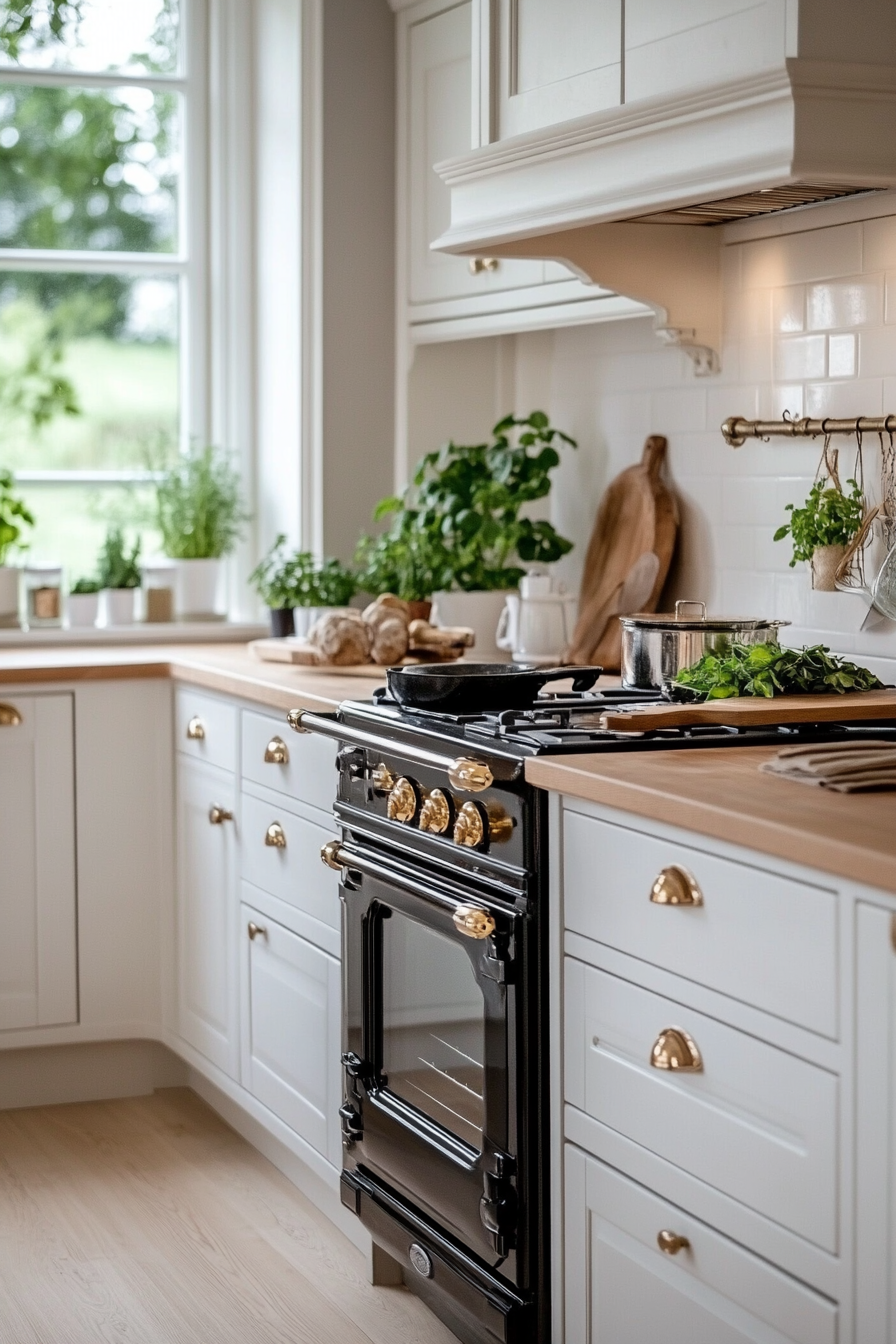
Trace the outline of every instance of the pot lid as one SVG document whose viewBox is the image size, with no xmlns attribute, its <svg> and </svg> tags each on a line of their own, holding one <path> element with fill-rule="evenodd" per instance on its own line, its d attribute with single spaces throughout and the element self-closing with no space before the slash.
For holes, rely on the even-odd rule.
<svg viewBox="0 0 896 1344">
<path fill-rule="evenodd" d="M 705 603 L 698 601 L 680 600 L 675 603 L 675 613 L 636 613 L 620 617 L 622 625 L 627 628 L 673 628 L 677 630 L 712 630 L 732 633 L 772 628 L 789 623 L 762 618 L 741 618 L 707 617 Z"/>
</svg>

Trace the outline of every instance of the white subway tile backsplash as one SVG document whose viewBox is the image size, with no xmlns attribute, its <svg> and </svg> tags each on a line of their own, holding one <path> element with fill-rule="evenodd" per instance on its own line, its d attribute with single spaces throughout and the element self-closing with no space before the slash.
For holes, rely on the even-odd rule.
<svg viewBox="0 0 896 1344">
<path fill-rule="evenodd" d="M 765 419 L 800 418 L 804 413 L 804 390 L 801 384 L 768 384 L 759 388 L 758 411 L 759 417 Z"/>
<path fill-rule="evenodd" d="M 859 337 L 859 373 L 862 378 L 896 376 L 896 327 L 880 327 L 876 329 L 861 333 Z"/>
<path fill-rule="evenodd" d="M 749 524 L 761 525 L 774 516 L 777 483 L 775 479 L 744 477 L 734 479 L 726 478 L 723 482 L 722 522 L 726 525 Z"/>
<path fill-rule="evenodd" d="M 829 417 L 838 418 L 848 418 L 862 416 L 876 416 L 882 414 L 882 381 L 873 379 L 864 379 L 845 382 L 821 383 L 810 383 L 806 389 L 806 414 L 813 418 Z"/>
<path fill-rule="evenodd" d="M 723 608 L 722 615 L 732 618 L 757 618 L 775 616 L 775 575 L 735 570 L 724 570 L 722 574 L 721 591 Z"/>
<path fill-rule="evenodd" d="M 864 238 L 863 249 L 863 267 L 866 272 L 878 271 L 896 267 L 896 215 L 867 221 L 862 225 Z"/>
<path fill-rule="evenodd" d="M 802 332 L 806 325 L 805 317 L 806 309 L 806 290 L 804 284 L 776 290 L 772 292 L 772 320 L 774 330 L 781 333 L 795 333 Z"/>
<path fill-rule="evenodd" d="M 855 334 L 851 333 L 831 334 L 828 339 L 828 373 L 831 378 L 846 377 L 854 377 L 857 370 L 857 342 Z"/>
<path fill-rule="evenodd" d="M 809 335 L 794 337 L 782 337 L 775 342 L 774 374 L 776 379 L 785 382 L 793 382 L 816 378 L 824 378 L 826 371 L 826 337 L 822 335 Z"/>
<path fill-rule="evenodd" d="M 883 276 L 866 281 L 858 279 L 810 285 L 807 294 L 807 316 L 806 325 L 808 330 L 826 330 L 880 323 L 882 318 L 883 300 Z"/>
<path fill-rule="evenodd" d="M 706 392 L 702 386 L 692 388 L 668 388 L 653 392 L 650 399 L 652 417 L 655 424 L 664 427 L 656 431 L 668 434 L 678 430 L 702 430 L 706 424 Z"/>
<path fill-rule="evenodd" d="M 862 271 L 862 224 L 848 224 L 752 242 L 744 243 L 742 283 L 744 289 L 777 288 L 792 284 L 858 274 Z"/>
</svg>

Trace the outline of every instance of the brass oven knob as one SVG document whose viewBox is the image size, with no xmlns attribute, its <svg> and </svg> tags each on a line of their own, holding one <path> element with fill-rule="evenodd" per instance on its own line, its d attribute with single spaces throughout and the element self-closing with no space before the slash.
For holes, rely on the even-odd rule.
<svg viewBox="0 0 896 1344">
<path fill-rule="evenodd" d="M 204 740 L 205 736 L 205 727 L 201 719 L 197 716 L 192 716 L 189 721 L 186 730 L 186 737 L 190 740 Z"/>
<path fill-rule="evenodd" d="M 387 815 L 389 819 L 407 823 L 411 822 L 417 813 L 418 805 L 418 796 L 413 784 L 408 779 L 401 777 L 396 781 L 389 794 L 387 804 Z"/>
<path fill-rule="evenodd" d="M 703 1061 L 699 1049 L 691 1037 L 682 1029 L 670 1027 L 661 1031 L 651 1051 L 650 1066 L 662 1070 L 685 1072 L 703 1072 Z"/>
<path fill-rule="evenodd" d="M 282 765 L 289 764 L 289 752 L 286 743 L 278 736 L 274 736 L 268 743 L 264 753 L 264 762 Z"/>
<path fill-rule="evenodd" d="M 690 1242 L 688 1238 L 663 1228 L 657 1235 L 657 1242 L 659 1249 L 670 1256 L 674 1256 L 684 1249 L 690 1249 Z"/>
<path fill-rule="evenodd" d="M 375 792 L 381 794 L 388 794 L 394 787 L 396 779 L 385 763 L 380 762 L 371 770 L 370 781 Z"/>
<path fill-rule="evenodd" d="M 475 848 L 482 844 L 485 837 L 485 826 L 481 812 L 475 803 L 467 802 L 459 810 L 453 833 L 454 843 L 466 847 Z"/>
<path fill-rule="evenodd" d="M 452 916 L 456 929 L 466 936 L 479 940 L 489 937 L 495 930 L 495 920 L 488 912 L 477 907 L 459 906 Z"/>
<path fill-rule="evenodd" d="M 277 821 L 273 821 L 267 828 L 264 842 L 266 846 L 284 849 L 288 846 L 286 836 L 281 824 Z"/>
<path fill-rule="evenodd" d="M 220 825 L 227 821 L 233 821 L 233 813 L 230 811 L 217 805 L 212 805 L 209 810 L 208 817 L 210 824 L 215 825 Z"/>
<path fill-rule="evenodd" d="M 451 799 L 441 789 L 434 789 L 423 802 L 419 818 L 419 829 L 439 835 L 447 832 L 451 824 L 453 808 Z"/>
<path fill-rule="evenodd" d="M 469 792 L 480 792 L 490 787 L 493 782 L 493 775 L 488 765 L 484 762 L 469 758 L 459 758 L 453 762 L 448 771 L 450 783 L 459 790 Z"/>
<path fill-rule="evenodd" d="M 654 882 L 650 894 L 650 902 L 662 905 L 703 906 L 703 894 L 696 880 L 689 871 L 679 865 L 672 865 L 661 870 Z"/>
</svg>

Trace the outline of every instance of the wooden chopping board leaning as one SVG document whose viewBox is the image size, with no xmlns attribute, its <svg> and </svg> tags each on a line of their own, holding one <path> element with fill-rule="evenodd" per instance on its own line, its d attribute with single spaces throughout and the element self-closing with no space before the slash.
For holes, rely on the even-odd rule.
<svg viewBox="0 0 896 1344">
<path fill-rule="evenodd" d="M 585 559 L 578 618 L 566 660 L 578 665 L 599 664 L 609 671 L 621 670 L 621 628 L 618 617 L 639 612 L 655 612 L 672 559 L 680 519 L 676 500 L 661 476 L 668 440 L 658 435 L 647 438 L 641 462 L 623 471 L 608 487 L 600 504 Z"/>
</svg>

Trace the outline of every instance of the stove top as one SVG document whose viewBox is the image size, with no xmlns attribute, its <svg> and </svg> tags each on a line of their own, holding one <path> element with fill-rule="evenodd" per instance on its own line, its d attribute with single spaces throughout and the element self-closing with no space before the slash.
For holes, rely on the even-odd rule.
<svg viewBox="0 0 896 1344">
<path fill-rule="evenodd" d="M 584 692 L 542 693 L 529 709 L 460 714 L 401 709 L 384 688 L 376 690 L 370 702 L 346 701 L 339 707 L 341 721 L 386 727 L 397 737 L 475 743 L 495 754 L 517 758 L 534 755 L 585 752 L 655 750 L 717 746 L 790 745 L 795 743 L 872 737 L 896 740 L 896 724 L 892 722 L 849 724 L 834 722 L 743 727 L 707 725 L 657 729 L 637 733 L 606 730 L 600 724 L 602 712 L 666 703 L 658 693 L 607 687 Z"/>
</svg>

